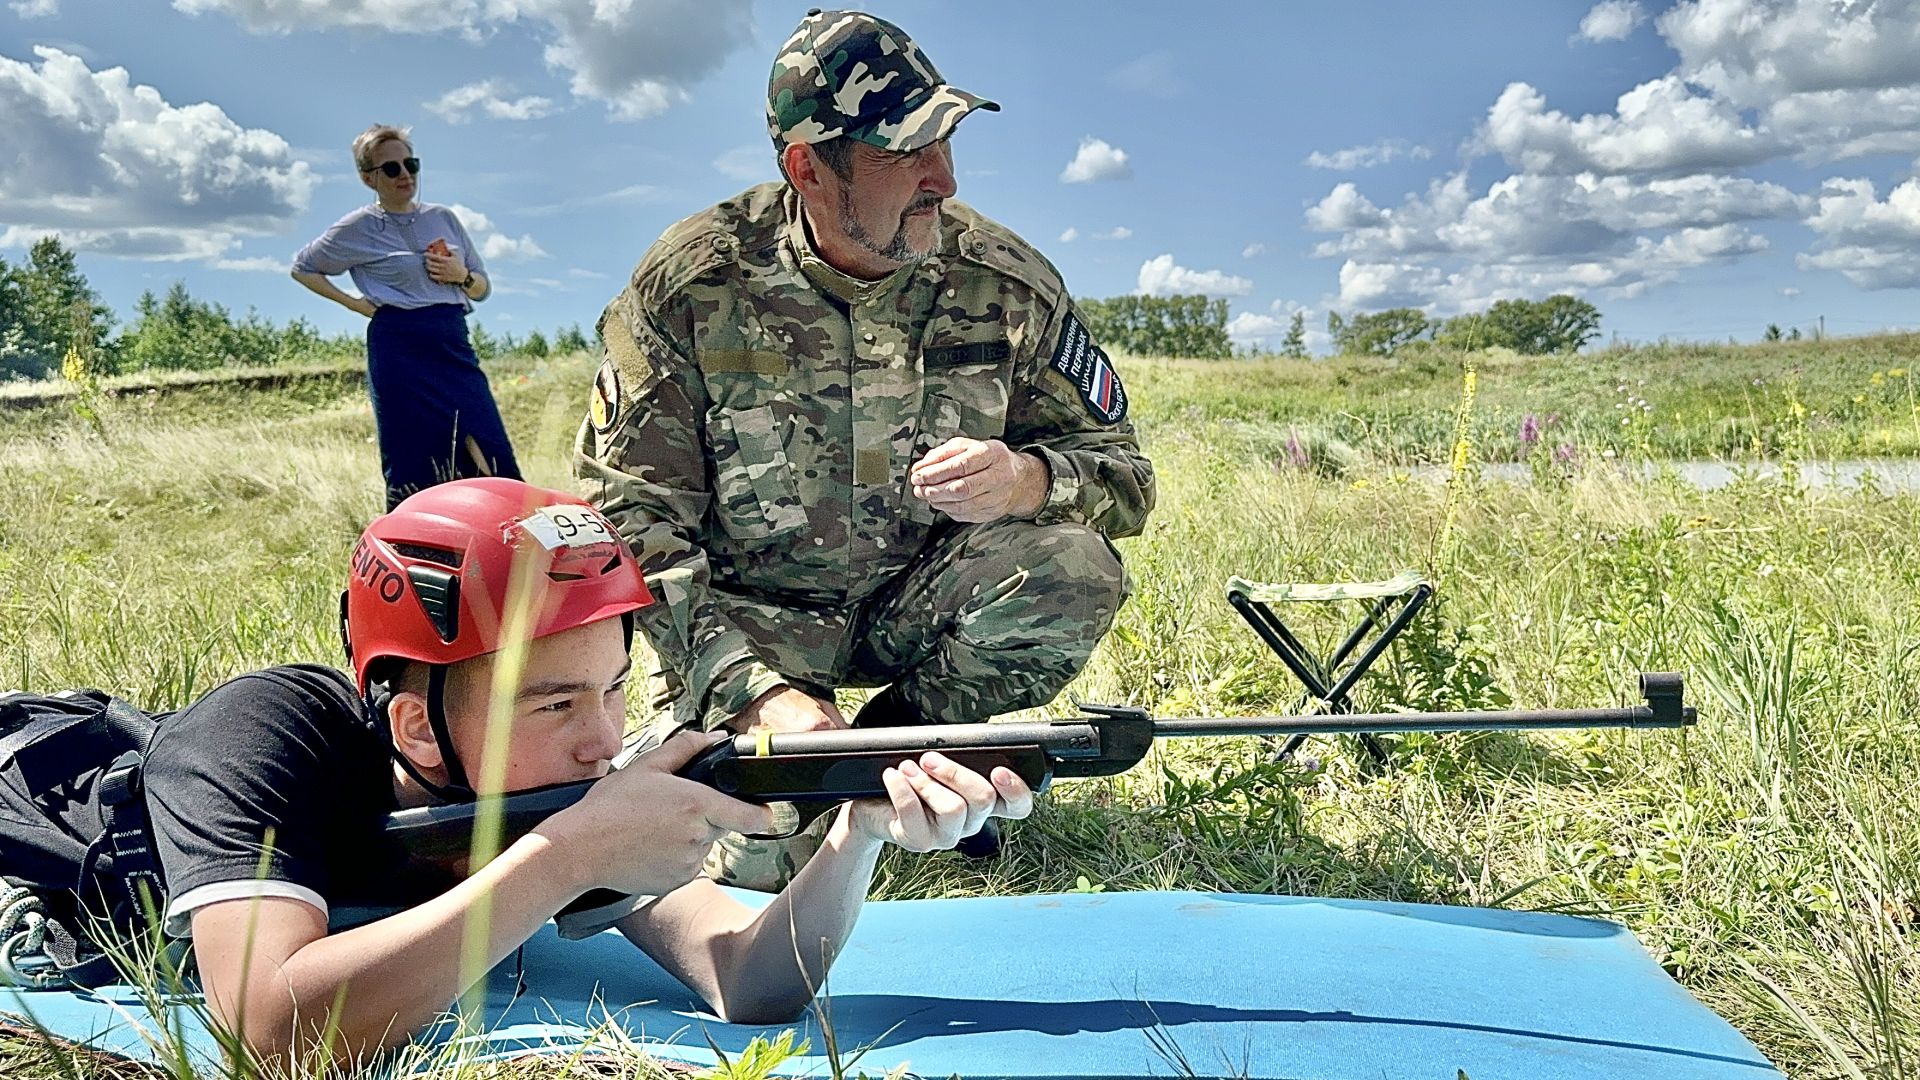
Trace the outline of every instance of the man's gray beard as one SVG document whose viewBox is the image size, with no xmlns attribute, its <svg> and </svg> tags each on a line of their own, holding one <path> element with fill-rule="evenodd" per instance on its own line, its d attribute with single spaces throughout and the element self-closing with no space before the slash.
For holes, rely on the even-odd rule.
<svg viewBox="0 0 1920 1080">
<path fill-rule="evenodd" d="M 938 239 L 925 251 L 916 251 L 910 245 L 907 235 L 907 213 L 924 206 L 938 204 L 915 201 L 902 216 L 900 226 L 890 241 L 883 247 L 866 231 L 853 214 L 852 200 L 847 187 L 843 185 L 838 192 L 839 223 L 843 233 L 859 247 L 880 258 L 904 265 L 921 263 L 932 257 L 938 250 Z"/>
</svg>

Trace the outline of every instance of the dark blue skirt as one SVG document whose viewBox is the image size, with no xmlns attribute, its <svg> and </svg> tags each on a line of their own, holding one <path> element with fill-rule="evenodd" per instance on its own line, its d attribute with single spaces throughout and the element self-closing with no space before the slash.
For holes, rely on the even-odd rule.
<svg viewBox="0 0 1920 1080">
<path fill-rule="evenodd" d="M 520 477 L 519 469 L 490 387 L 471 347 L 463 308 L 452 303 L 413 309 L 382 306 L 375 310 L 368 331 L 369 386 L 389 509 L 414 491 L 452 479 L 480 476 Z"/>
</svg>

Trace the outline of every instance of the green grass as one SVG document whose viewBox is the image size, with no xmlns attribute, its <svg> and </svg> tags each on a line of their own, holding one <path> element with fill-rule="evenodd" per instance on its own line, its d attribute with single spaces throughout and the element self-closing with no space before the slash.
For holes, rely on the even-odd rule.
<svg viewBox="0 0 1920 1080">
<path fill-rule="evenodd" d="M 1796 1078 L 1920 1076 L 1920 784 L 1920 497 L 1746 480 L 1713 493 L 1591 466 L 1608 450 L 1628 460 L 1716 454 L 1799 458 L 1920 451 L 1910 400 L 1913 338 L 1729 349 L 1654 349 L 1551 360 L 1480 358 L 1472 458 L 1516 457 L 1520 417 L 1554 415 L 1573 465 L 1539 458 L 1534 485 L 1409 480 L 1407 463 L 1448 459 L 1461 383 L 1457 356 L 1309 363 L 1127 361 L 1124 369 L 1162 488 L 1146 535 L 1122 544 L 1137 591 L 1075 690 L 1083 699 L 1132 701 L 1164 714 L 1280 712 L 1296 703 L 1290 681 L 1223 601 L 1224 579 L 1341 580 L 1419 567 L 1440 581 L 1440 606 L 1366 686 L 1365 703 L 1434 708 L 1623 703 L 1639 669 L 1684 668 L 1703 721 L 1691 732 L 1407 737 L 1381 772 L 1340 744 L 1314 743 L 1319 770 L 1274 766 L 1257 740 L 1179 740 L 1123 778 L 1060 785 L 1032 820 L 1010 829 L 1007 858 L 984 866 L 947 856 L 887 858 L 875 894 L 898 897 L 1195 887 L 1598 913 L 1628 924 L 1667 969 Z M 370 418 L 356 389 L 289 402 L 207 389 L 205 410 L 106 403 L 105 433 L 43 413 L 18 424 L 0 411 L 0 682 L 41 689 L 94 684 L 157 708 L 179 703 L 238 671 L 289 660 L 339 661 L 333 609 L 349 544 L 381 505 Z M 494 373 L 529 478 L 560 486 L 593 365 L 578 355 Z M 0 1040 L 0 1074 L 69 1076 L 17 1041 Z M 1620 425 L 1621 384 L 1657 406 Z"/>
</svg>

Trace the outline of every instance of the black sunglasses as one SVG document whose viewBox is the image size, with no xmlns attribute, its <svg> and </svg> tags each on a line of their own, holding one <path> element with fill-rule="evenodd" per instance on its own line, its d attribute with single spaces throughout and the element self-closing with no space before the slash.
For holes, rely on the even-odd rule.
<svg viewBox="0 0 1920 1080">
<path fill-rule="evenodd" d="M 403 166 L 406 173 L 411 174 L 417 174 L 420 170 L 420 160 L 416 157 L 407 157 L 398 162 L 383 162 L 376 166 L 362 171 L 369 172 L 379 171 L 391 179 L 396 179 L 400 177 Z"/>
</svg>

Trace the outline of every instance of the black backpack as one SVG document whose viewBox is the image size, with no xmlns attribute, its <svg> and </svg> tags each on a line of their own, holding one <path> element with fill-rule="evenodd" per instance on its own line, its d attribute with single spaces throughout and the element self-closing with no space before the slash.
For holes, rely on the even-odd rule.
<svg viewBox="0 0 1920 1080">
<path fill-rule="evenodd" d="M 49 695 L 0 693 L 0 783 L 12 788 L 11 803 L 26 795 L 38 812 L 31 821 L 0 818 L 0 979 L 32 986 L 97 983 L 115 974 L 107 947 L 115 941 L 131 941 L 151 930 L 165 907 L 164 885 L 154 851 L 140 781 L 141 758 L 161 716 L 150 715 L 101 691 L 88 689 Z"/>
</svg>

